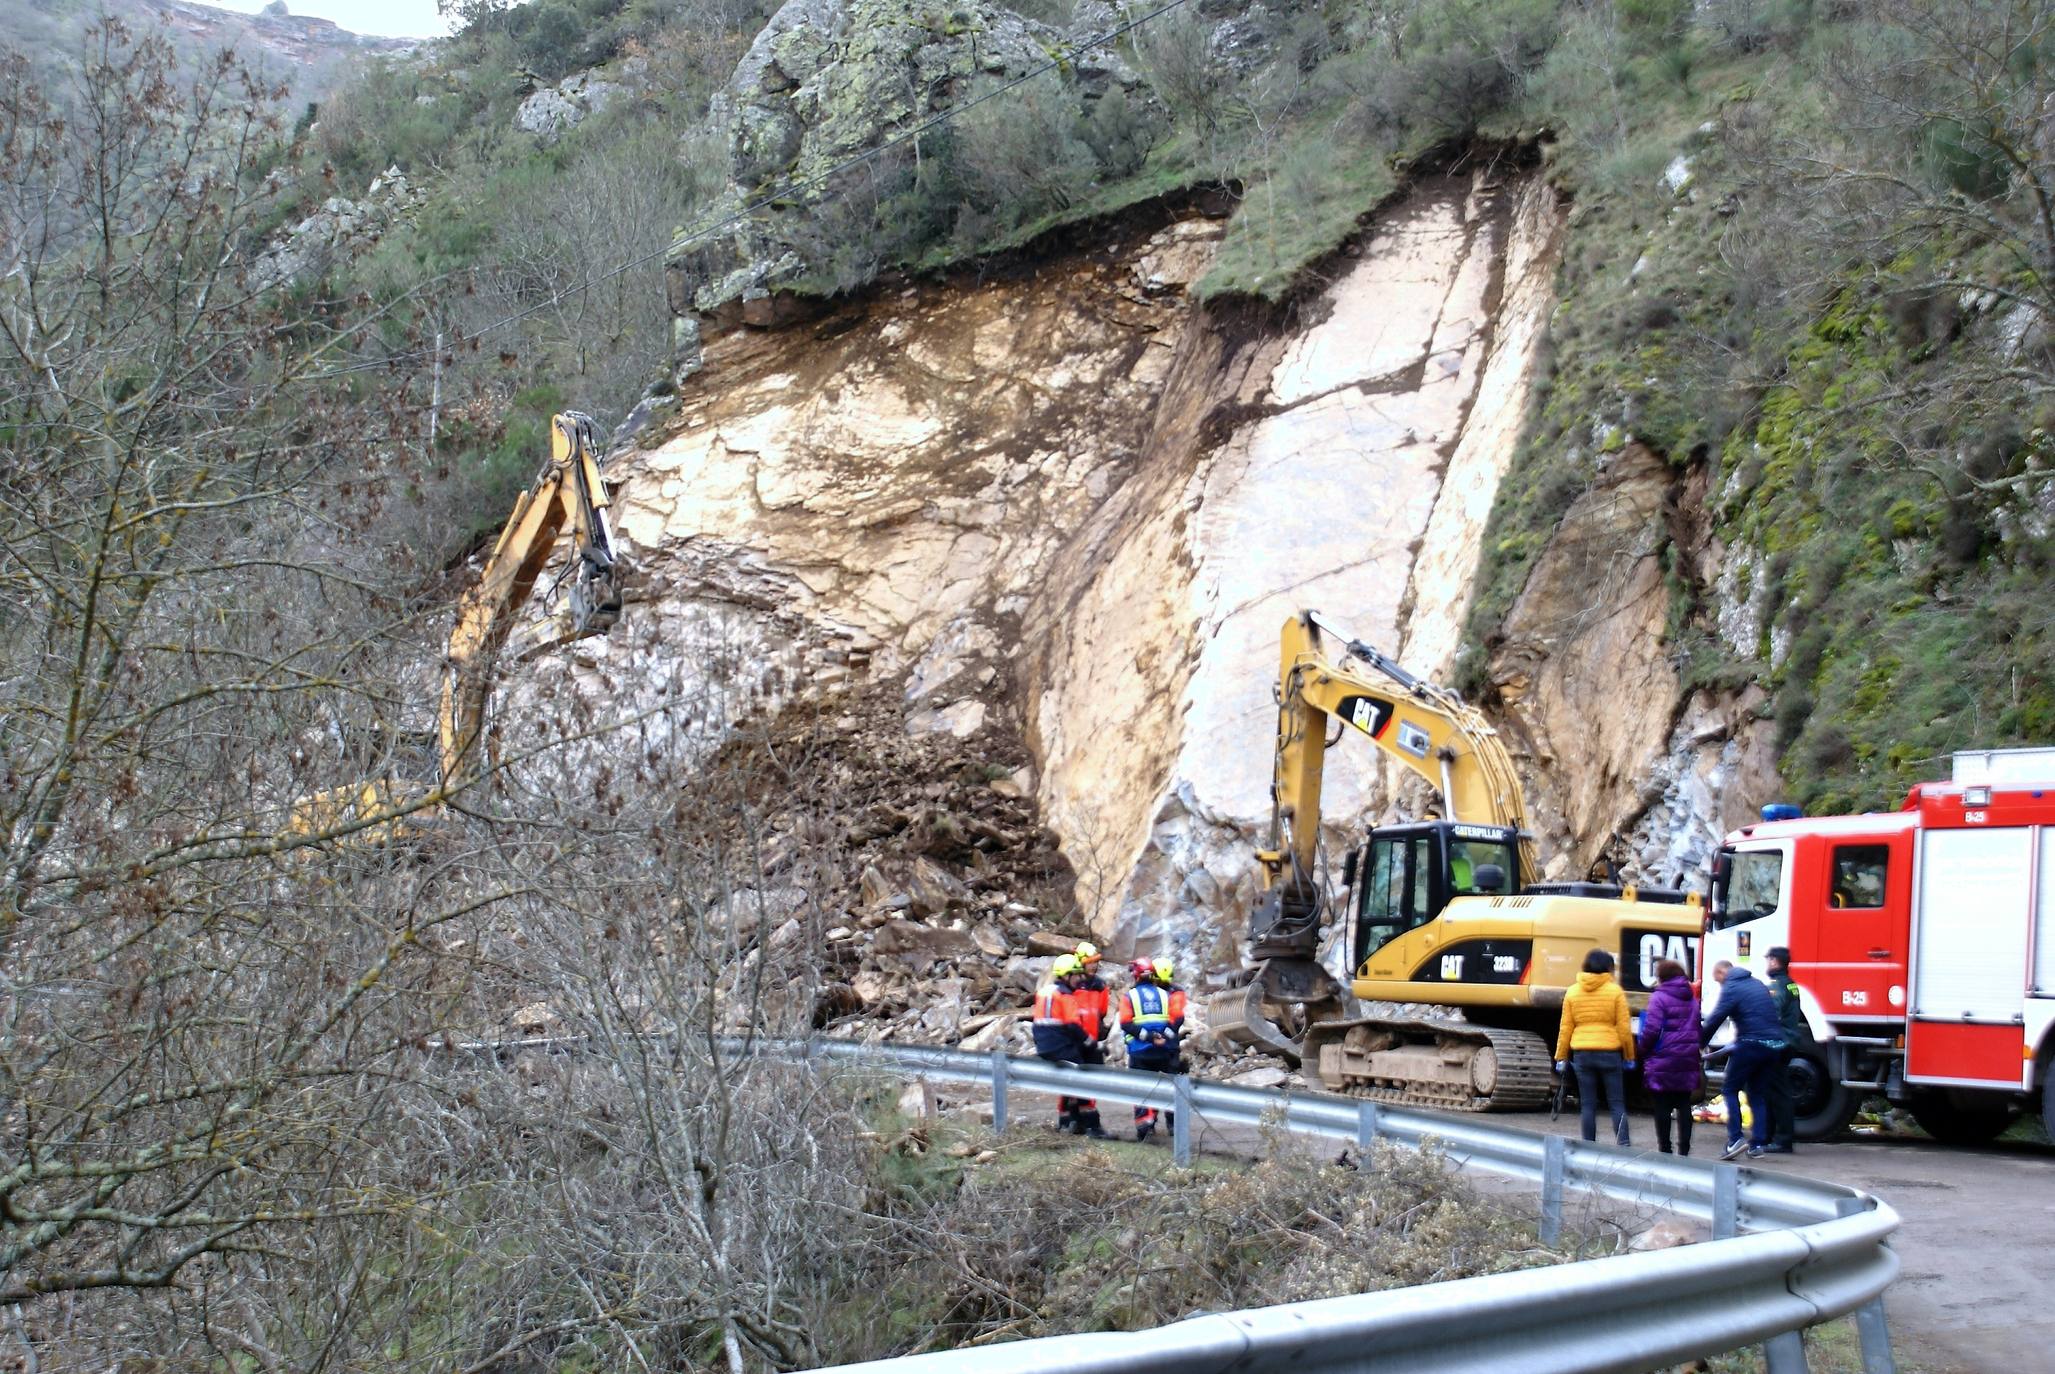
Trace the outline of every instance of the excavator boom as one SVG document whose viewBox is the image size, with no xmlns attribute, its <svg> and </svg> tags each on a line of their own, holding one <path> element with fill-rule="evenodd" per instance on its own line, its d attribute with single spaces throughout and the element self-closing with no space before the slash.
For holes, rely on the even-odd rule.
<svg viewBox="0 0 2055 1374">
<path fill-rule="evenodd" d="M 1382 751 L 1438 789 L 1448 818 L 1506 828 L 1519 833 L 1523 873 L 1536 871 L 1520 787 L 1508 752 L 1483 716 L 1449 690 L 1421 680 L 1375 648 L 1348 636 L 1312 611 L 1289 619 L 1282 628 L 1278 731 L 1273 780 L 1273 811 L 1269 843 L 1258 855 L 1266 889 L 1287 889 L 1286 905 L 1318 901 L 1303 889 L 1314 881 L 1328 721 L 1333 716 L 1369 737 Z M 1325 653 L 1323 629 L 1345 647 L 1339 662 Z M 1375 676 L 1349 668 L 1351 660 L 1364 664 Z"/>
<path fill-rule="evenodd" d="M 417 817 L 433 810 L 437 798 L 473 780 L 498 656 L 564 530 L 573 534 L 573 563 L 562 575 L 571 580 L 569 611 L 554 632 L 527 650 L 530 655 L 609 630 L 621 614 L 624 570 L 607 517 L 609 501 L 590 416 L 568 411 L 551 418 L 551 451 L 532 484 L 519 495 L 477 583 L 462 596 L 448 643 L 438 713 L 439 774 L 432 785 L 385 778 L 329 789 L 299 799 L 290 810 L 289 833 L 304 837 L 347 834 L 377 845 L 389 842 L 418 825 Z"/>
</svg>

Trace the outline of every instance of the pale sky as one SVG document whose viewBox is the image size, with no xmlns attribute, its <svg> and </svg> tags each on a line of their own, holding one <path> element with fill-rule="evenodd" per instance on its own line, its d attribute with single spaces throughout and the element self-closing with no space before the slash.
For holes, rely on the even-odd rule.
<svg viewBox="0 0 2055 1374">
<path fill-rule="evenodd" d="M 285 0 L 291 13 L 329 19 L 351 31 L 371 35 L 419 37 L 440 36 L 448 32 L 448 24 L 438 16 L 435 0 Z M 257 13 L 269 0 L 201 0 L 221 7 L 246 13 Z"/>
</svg>

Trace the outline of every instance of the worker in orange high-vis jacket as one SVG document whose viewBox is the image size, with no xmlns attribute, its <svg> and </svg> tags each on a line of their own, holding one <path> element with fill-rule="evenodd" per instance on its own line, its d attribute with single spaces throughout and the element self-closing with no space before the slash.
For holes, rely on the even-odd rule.
<svg viewBox="0 0 2055 1374">
<path fill-rule="evenodd" d="M 1168 958 L 1136 961 L 1129 967 L 1135 983 L 1121 998 L 1119 1021 L 1126 1036 L 1127 1060 L 1131 1068 L 1174 1075 L 1187 1071 L 1181 1053 L 1187 995 L 1173 983 L 1174 965 Z M 1134 1109 L 1137 1141 L 1147 1140 L 1154 1131 L 1158 1115 L 1156 1109 L 1137 1105 Z M 1161 1114 L 1166 1129 L 1174 1129 L 1175 1113 L 1167 1110 Z"/>
<path fill-rule="evenodd" d="M 1112 997 L 1110 987 L 1101 975 L 1102 955 L 1097 946 L 1089 941 L 1080 941 L 1072 952 L 1080 965 L 1082 978 L 1078 985 L 1079 996 L 1097 1013 L 1102 1030 L 1112 1026 Z"/>
<path fill-rule="evenodd" d="M 1091 1014 L 1092 1025 L 1087 1029 L 1092 1039 L 1086 1063 L 1106 1063 L 1105 1041 L 1114 1029 L 1111 989 L 1101 974 L 1102 955 L 1095 943 L 1081 940 L 1072 950 L 1082 970 L 1076 991 L 1082 1007 Z M 1084 1103 L 1084 1114 L 1094 1123 L 1100 1121 L 1096 1101 Z"/>
<path fill-rule="evenodd" d="M 1085 972 L 1074 955 L 1063 955 L 1052 964 L 1050 980 L 1037 993 L 1032 1029 L 1037 1056 L 1053 1062 L 1083 1064 L 1106 1062 L 1099 1043 L 1102 1033 L 1102 1022 L 1089 996 L 1079 996 Z M 1060 1097 L 1057 1130 L 1105 1138 L 1094 1100 Z"/>
</svg>

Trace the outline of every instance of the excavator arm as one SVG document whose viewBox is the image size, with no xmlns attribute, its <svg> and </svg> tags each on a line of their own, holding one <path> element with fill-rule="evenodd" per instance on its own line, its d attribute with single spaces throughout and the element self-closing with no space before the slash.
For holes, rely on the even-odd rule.
<svg viewBox="0 0 2055 1374">
<path fill-rule="evenodd" d="M 1320 888 L 1316 871 L 1324 762 L 1330 717 L 1361 732 L 1388 755 L 1435 787 L 1442 797 L 1447 819 L 1510 828 L 1521 833 L 1521 864 L 1529 876 L 1537 870 L 1520 787 L 1509 753 L 1482 715 L 1450 691 L 1416 677 L 1387 656 L 1309 611 L 1293 617 L 1282 627 L 1278 725 L 1272 790 L 1273 810 L 1267 845 L 1257 855 L 1266 892 L 1278 893 L 1278 918 L 1293 928 L 1312 918 L 1316 943 Z M 1339 661 L 1327 655 L 1322 631 L 1337 639 L 1344 650 Z"/>
<path fill-rule="evenodd" d="M 594 422 L 582 413 L 566 412 L 552 417 L 551 452 L 531 486 L 519 496 L 478 582 L 461 598 L 449 643 L 438 721 L 441 785 L 446 788 L 469 780 L 476 772 L 476 758 L 492 687 L 495 661 L 512 630 L 515 614 L 530 594 L 566 526 L 574 540 L 569 616 L 559 631 L 530 651 L 539 652 L 610 629 L 621 613 L 621 566 L 607 516 L 609 497 L 595 449 Z"/>
<path fill-rule="evenodd" d="M 569 411 L 553 417 L 551 452 L 532 485 L 519 496 L 477 584 L 462 596 L 448 644 L 438 713 L 439 775 L 433 784 L 382 778 L 329 789 L 300 798 L 291 808 L 287 832 L 300 840 L 352 834 L 364 842 L 382 845 L 412 833 L 439 807 L 441 797 L 475 779 L 477 756 L 498 655 L 510 635 L 516 613 L 530 594 L 566 526 L 574 536 L 569 613 L 555 632 L 530 648 L 530 655 L 610 629 L 621 613 L 624 569 L 607 518 L 609 496 L 595 448 L 593 420 Z"/>
</svg>

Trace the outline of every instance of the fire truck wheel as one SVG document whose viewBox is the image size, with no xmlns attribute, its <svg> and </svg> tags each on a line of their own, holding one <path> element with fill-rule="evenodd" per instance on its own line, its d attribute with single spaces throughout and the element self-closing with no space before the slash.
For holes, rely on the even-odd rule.
<svg viewBox="0 0 2055 1374">
<path fill-rule="evenodd" d="M 1973 1092 L 1959 1093 L 1942 1090 L 1919 1094 L 1909 1105 L 1913 1117 L 1922 1130 L 1937 1141 L 1954 1145 L 1979 1145 L 1988 1143 L 2004 1132 L 2013 1122 L 2012 1103 L 2003 1097 Z"/>
<path fill-rule="evenodd" d="M 1801 1051 L 1793 1056 L 1787 1068 L 1787 1079 L 1792 1095 L 1795 1135 L 1799 1140 L 1816 1141 L 1830 1139 L 1845 1130 L 1862 1103 L 1859 1094 L 1838 1082 L 1821 1056 Z"/>
</svg>

